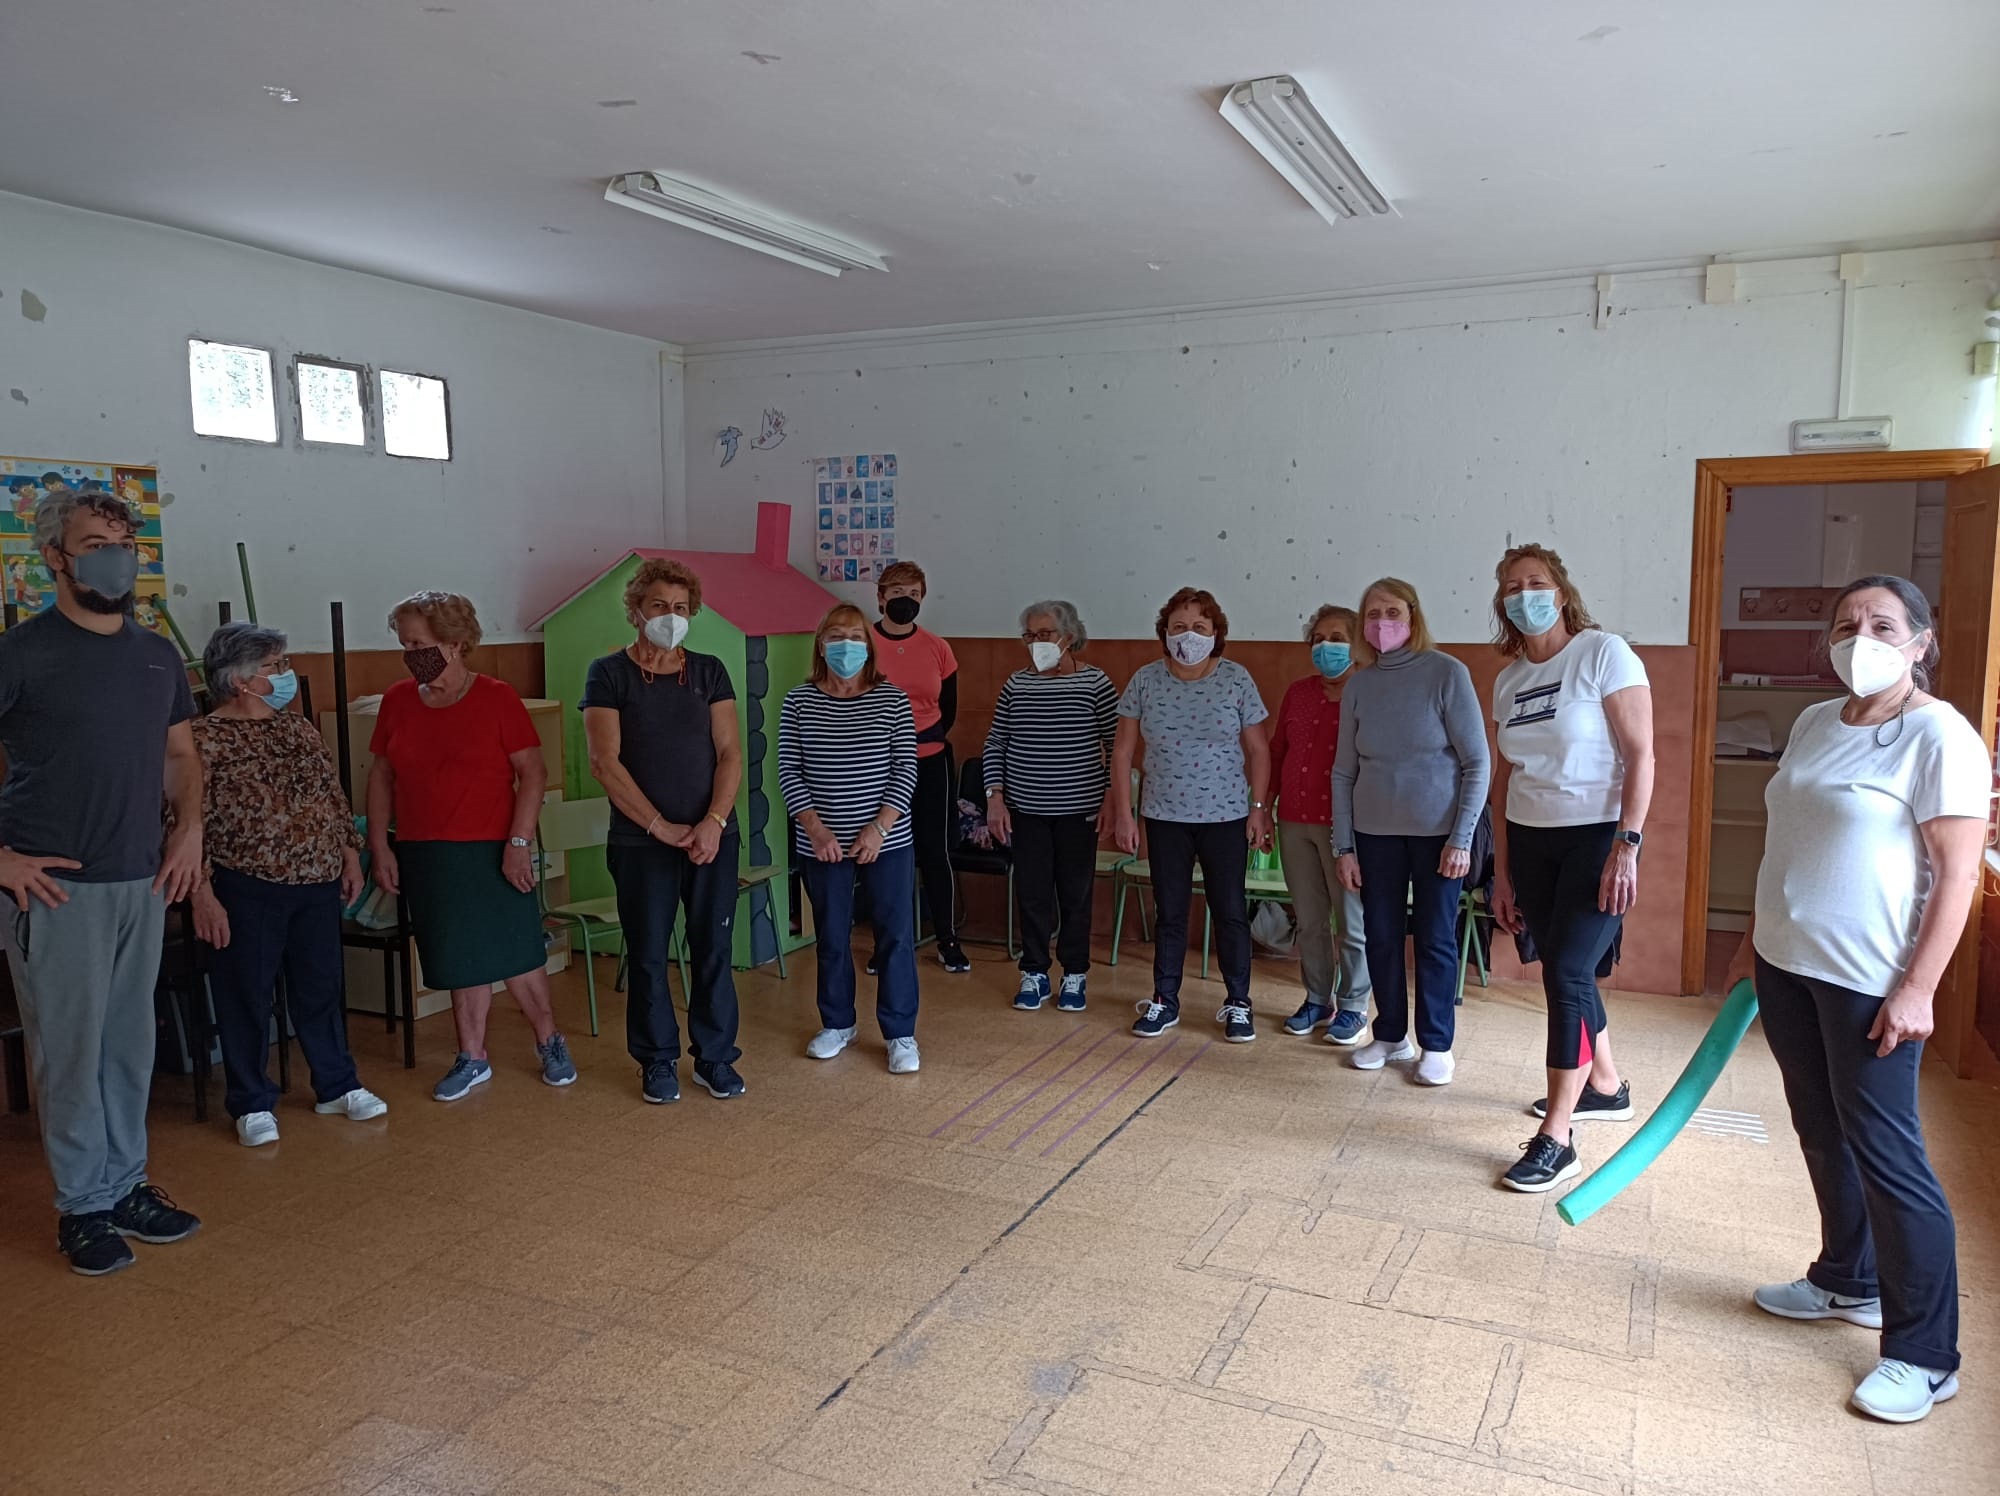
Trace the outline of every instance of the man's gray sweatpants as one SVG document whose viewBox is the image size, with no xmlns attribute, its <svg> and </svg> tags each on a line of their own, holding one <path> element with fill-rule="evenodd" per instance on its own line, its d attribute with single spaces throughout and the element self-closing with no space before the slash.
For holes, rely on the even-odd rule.
<svg viewBox="0 0 2000 1496">
<path fill-rule="evenodd" d="M 146 1116 L 155 1048 L 154 990 L 162 951 L 165 903 L 149 880 L 108 883 L 63 883 L 69 901 L 52 910 L 30 895 L 28 912 L 0 906 L 0 927 L 19 1005 L 40 1111 L 43 1145 L 56 1186 L 56 1209 L 65 1214 L 108 1211 L 146 1177 L 147 1149 Z"/>
</svg>

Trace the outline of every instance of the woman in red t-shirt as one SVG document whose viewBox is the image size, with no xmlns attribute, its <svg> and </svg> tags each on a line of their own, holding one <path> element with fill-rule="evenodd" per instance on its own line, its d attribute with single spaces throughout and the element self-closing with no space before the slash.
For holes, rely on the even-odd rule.
<svg viewBox="0 0 2000 1496">
<path fill-rule="evenodd" d="M 468 669 L 464 656 L 483 636 L 471 601 L 456 594 L 427 590 L 404 600 L 389 615 L 412 679 L 384 692 L 370 750 L 374 757 L 367 788 L 368 832 L 376 882 L 406 901 L 426 981 L 451 992 L 459 1048 L 454 1064 L 433 1090 L 435 1099 L 453 1102 L 492 1078 L 485 1034 L 493 984 L 504 981 L 533 1028 L 545 1084 L 568 1086 L 577 1072 L 553 1017 L 533 858 L 534 836 L 548 778 L 537 732 L 513 688 Z"/>
<path fill-rule="evenodd" d="M 878 581 L 878 602 L 883 616 L 875 626 L 875 652 L 878 671 L 909 697 L 916 727 L 918 780 L 910 818 L 924 900 L 930 911 L 939 960 L 948 972 L 968 972 L 971 965 L 956 936 L 954 890 L 949 852 L 951 831 L 957 815 L 947 738 L 956 719 L 958 664 L 948 641 L 914 623 L 927 591 L 925 574 L 914 561 L 900 560 L 885 568 Z"/>
<path fill-rule="evenodd" d="M 1341 697 L 1355 667 L 1373 657 L 1361 639 L 1360 619 L 1351 609 L 1330 605 L 1320 607 L 1305 632 L 1315 670 L 1286 689 L 1271 740 L 1272 782 L 1277 788 L 1278 839 L 1284 872 L 1296 913 L 1305 1002 L 1284 1026 L 1286 1032 L 1306 1037 L 1325 1023 L 1327 1041 L 1347 1048 L 1365 1038 L 1371 986 L 1366 959 L 1360 895 L 1339 885 L 1331 841 L 1331 776 L 1338 741 Z"/>
</svg>

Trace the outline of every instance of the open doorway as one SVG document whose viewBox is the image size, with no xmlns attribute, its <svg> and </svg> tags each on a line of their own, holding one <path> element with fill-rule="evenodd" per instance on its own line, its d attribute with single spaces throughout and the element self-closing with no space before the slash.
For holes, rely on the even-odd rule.
<svg viewBox="0 0 2000 1496">
<path fill-rule="evenodd" d="M 1683 913 L 1682 991 L 1699 993 L 1707 983 L 1711 928 L 1726 945 L 1745 922 L 1762 836 L 1762 791 L 1793 720 L 1808 705 L 1840 691 L 1816 647 L 1834 572 L 1894 571 L 1913 577 L 1938 603 L 1946 655 L 1938 694 L 1954 701 L 1993 746 L 1995 670 L 2000 670 L 1994 566 L 2000 486 L 1987 464 L 1985 451 L 1931 451 L 1717 460 L 1698 463 L 1689 633 L 1697 655 L 1687 887 Z M 1941 991 L 1938 1041 L 1949 1063 L 1960 1067 L 1959 1044 L 1971 1033 L 1976 938 L 1969 938 L 1963 1022 L 1950 1033 Z"/>
</svg>

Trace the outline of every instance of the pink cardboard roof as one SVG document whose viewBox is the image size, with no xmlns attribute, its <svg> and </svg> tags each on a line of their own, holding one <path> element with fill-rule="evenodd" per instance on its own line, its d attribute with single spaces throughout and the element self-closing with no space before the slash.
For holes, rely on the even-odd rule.
<svg viewBox="0 0 2000 1496">
<path fill-rule="evenodd" d="M 814 632 L 827 610 L 842 599 L 788 563 L 791 506 L 766 502 L 757 506 L 757 545 L 753 552 L 720 552 L 665 548 L 634 548 L 624 555 L 679 560 L 697 572 L 702 580 L 703 607 L 712 609 L 749 637 Z M 539 628 L 603 575 L 607 566 L 536 621 Z"/>
</svg>

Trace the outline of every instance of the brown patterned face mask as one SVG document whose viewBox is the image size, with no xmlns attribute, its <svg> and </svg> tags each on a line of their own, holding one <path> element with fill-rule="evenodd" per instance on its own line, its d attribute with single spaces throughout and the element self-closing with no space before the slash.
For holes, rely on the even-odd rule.
<svg viewBox="0 0 2000 1496">
<path fill-rule="evenodd" d="M 440 677 L 447 667 L 448 662 L 441 648 L 433 645 L 420 648 L 404 650 L 403 657 L 406 668 L 414 680 L 420 685 L 429 685 Z"/>
</svg>

